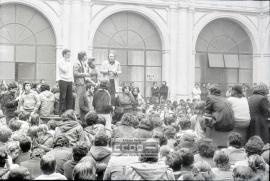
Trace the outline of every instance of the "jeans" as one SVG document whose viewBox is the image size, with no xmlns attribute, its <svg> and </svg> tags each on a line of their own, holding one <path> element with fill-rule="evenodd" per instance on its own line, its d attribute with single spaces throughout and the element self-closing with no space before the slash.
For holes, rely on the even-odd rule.
<svg viewBox="0 0 270 181">
<path fill-rule="evenodd" d="M 61 80 L 59 80 L 59 88 L 60 92 L 59 105 L 59 111 L 60 115 L 64 112 L 69 109 L 73 109 L 73 101 L 72 86 L 72 82 L 68 82 Z"/>
<path fill-rule="evenodd" d="M 86 86 L 84 85 L 77 85 L 76 88 L 76 93 L 75 106 L 75 110 L 76 114 L 80 116 L 80 111 L 79 102 L 79 98 L 85 94 L 86 90 Z"/>
</svg>

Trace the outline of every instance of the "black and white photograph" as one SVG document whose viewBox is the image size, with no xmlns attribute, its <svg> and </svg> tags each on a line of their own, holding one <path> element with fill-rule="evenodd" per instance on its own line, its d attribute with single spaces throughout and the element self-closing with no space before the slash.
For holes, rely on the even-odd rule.
<svg viewBox="0 0 270 181">
<path fill-rule="evenodd" d="M 270 0 L 264 0 L 26 0 L 0 0 L 0 180 L 142 180 L 221 181 L 269 181 L 270 117 Z"/>
</svg>

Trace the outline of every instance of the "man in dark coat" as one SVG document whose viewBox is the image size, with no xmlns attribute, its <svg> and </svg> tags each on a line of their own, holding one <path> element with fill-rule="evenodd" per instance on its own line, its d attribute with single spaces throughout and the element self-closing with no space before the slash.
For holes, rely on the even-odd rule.
<svg viewBox="0 0 270 181">
<path fill-rule="evenodd" d="M 248 134 L 249 137 L 256 135 L 260 136 L 264 142 L 265 143 L 269 142 L 269 136 L 268 119 L 270 115 L 269 106 L 269 102 L 267 98 L 267 95 L 269 92 L 267 85 L 263 84 L 259 84 L 259 85 L 255 87 L 253 91 L 253 95 L 248 99 L 249 106 L 251 119 Z"/>
<path fill-rule="evenodd" d="M 1 109 L 3 110 L 3 114 L 6 116 L 6 120 L 7 122 L 14 117 L 15 117 L 15 112 L 17 109 L 19 99 L 16 97 L 17 87 L 16 83 L 10 83 L 8 86 L 8 91 L 0 96 L 0 101 Z"/>
<path fill-rule="evenodd" d="M 92 102 L 95 111 L 96 111 L 97 114 L 102 114 L 106 113 L 106 107 L 111 106 L 111 98 L 110 94 L 107 90 L 109 82 L 107 81 L 101 81 L 100 86 L 100 88 L 95 92 L 93 100 L 93 104 Z"/>
<path fill-rule="evenodd" d="M 225 98 L 221 97 L 221 92 L 214 84 L 210 89 L 210 95 L 207 97 L 205 110 L 207 114 L 211 115 L 213 119 L 213 126 L 211 130 L 210 129 L 209 137 L 212 138 L 215 143 L 220 147 L 225 147 L 227 143 L 226 144 L 226 139 L 229 133 L 233 130 L 234 126 L 234 117 L 232 109 L 229 103 Z"/>
<path fill-rule="evenodd" d="M 139 126 L 134 132 L 134 138 L 150 138 L 152 137 L 153 123 L 152 121 L 147 118 L 142 118 L 142 120 L 140 122 Z"/>
<path fill-rule="evenodd" d="M 162 86 L 161 86 L 159 91 L 160 93 L 160 100 L 162 103 L 166 101 L 168 97 L 168 86 L 166 85 L 166 81 L 164 81 L 162 82 Z"/>
</svg>

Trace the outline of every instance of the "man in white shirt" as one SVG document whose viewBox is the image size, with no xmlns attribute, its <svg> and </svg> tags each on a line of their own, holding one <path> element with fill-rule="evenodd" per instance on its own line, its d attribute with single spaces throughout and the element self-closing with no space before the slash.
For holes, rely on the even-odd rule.
<svg viewBox="0 0 270 181">
<path fill-rule="evenodd" d="M 115 92 L 118 92 L 119 82 L 119 74 L 121 74 L 122 73 L 120 64 L 116 59 L 115 61 L 115 57 L 114 53 L 109 53 L 108 60 L 104 61 L 101 68 L 100 73 L 104 75 L 103 76 L 104 79 L 109 81 L 110 82 L 110 86 L 109 91 L 113 100 L 112 101 L 115 99 Z"/>
<path fill-rule="evenodd" d="M 56 73 L 56 81 L 58 81 L 60 94 L 59 103 L 59 113 L 61 114 L 66 111 L 64 110 L 73 109 L 73 102 L 72 85 L 74 81 L 73 70 L 73 64 L 71 60 L 70 59 L 71 51 L 67 49 L 64 49 L 62 52 L 63 59 L 59 60 L 57 64 Z"/>
</svg>

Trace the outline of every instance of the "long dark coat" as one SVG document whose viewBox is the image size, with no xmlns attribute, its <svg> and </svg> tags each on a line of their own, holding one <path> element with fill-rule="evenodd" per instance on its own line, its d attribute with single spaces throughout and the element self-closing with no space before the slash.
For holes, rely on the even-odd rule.
<svg viewBox="0 0 270 181">
<path fill-rule="evenodd" d="M 250 112 L 251 120 L 249 128 L 248 135 L 250 137 L 256 135 L 260 136 L 265 143 L 269 142 L 269 134 L 268 121 L 268 117 L 270 117 L 269 104 L 267 97 L 259 94 L 253 94 L 248 100 Z"/>
</svg>

